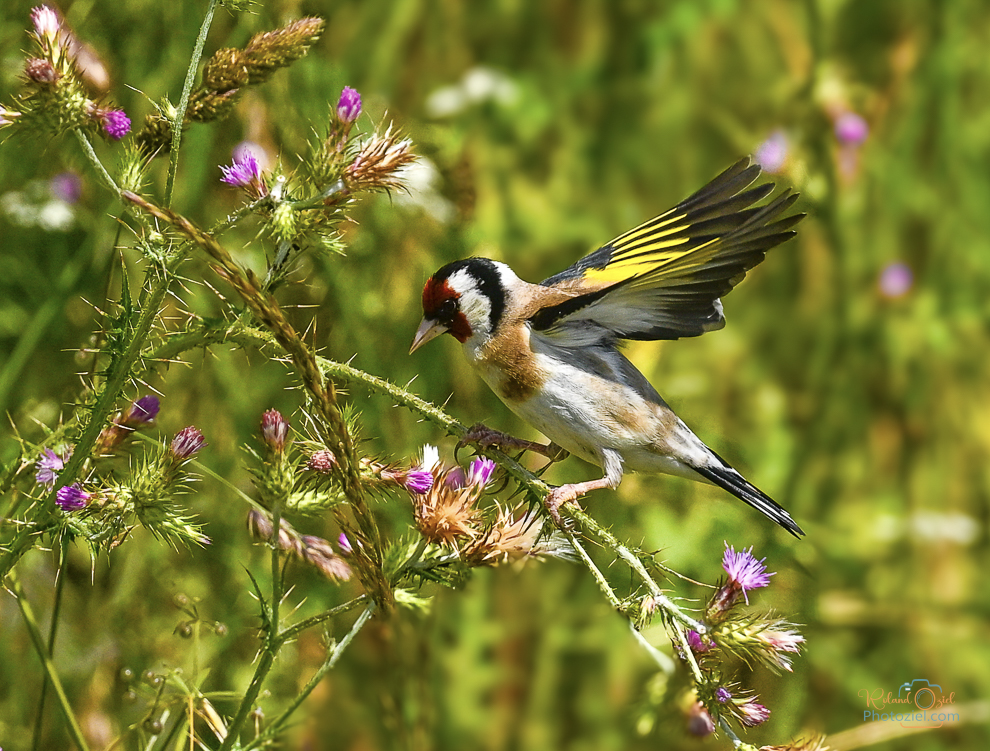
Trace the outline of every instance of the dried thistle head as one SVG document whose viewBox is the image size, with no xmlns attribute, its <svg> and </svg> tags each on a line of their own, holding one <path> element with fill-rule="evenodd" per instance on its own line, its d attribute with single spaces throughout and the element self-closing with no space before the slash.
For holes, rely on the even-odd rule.
<svg viewBox="0 0 990 751">
<path fill-rule="evenodd" d="M 544 520 L 537 512 L 505 508 L 498 506 L 495 518 L 482 534 L 468 544 L 462 552 L 465 560 L 478 565 L 497 565 L 529 558 L 557 557 L 568 558 L 573 556 L 573 549 L 565 538 L 557 532 L 548 536 L 543 535 Z"/>
<path fill-rule="evenodd" d="M 401 169 L 415 162 L 416 157 L 411 150 L 411 141 L 407 138 L 403 138 L 389 126 L 384 133 L 375 133 L 361 144 L 351 164 L 345 169 L 344 178 L 351 190 L 387 191 L 403 188 Z"/>
<path fill-rule="evenodd" d="M 460 484 L 456 469 L 442 472 L 427 493 L 412 494 L 416 526 L 422 535 L 431 542 L 455 547 L 459 541 L 475 539 L 481 533 L 482 515 L 476 504 L 483 490 L 483 485 L 466 485 Z"/>
</svg>

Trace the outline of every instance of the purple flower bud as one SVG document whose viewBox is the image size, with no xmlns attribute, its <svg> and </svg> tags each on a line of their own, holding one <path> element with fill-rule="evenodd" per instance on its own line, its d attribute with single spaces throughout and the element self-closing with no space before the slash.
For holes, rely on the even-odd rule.
<svg viewBox="0 0 990 751">
<path fill-rule="evenodd" d="M 172 442 L 170 448 L 172 454 L 175 459 L 179 461 L 185 461 L 192 457 L 206 445 L 203 435 L 195 426 L 188 426 L 177 433 Z"/>
<path fill-rule="evenodd" d="M 51 487 L 55 483 L 58 474 L 63 468 L 68 455 L 64 458 L 55 453 L 52 449 L 45 448 L 36 463 L 36 480 L 39 484 Z"/>
<path fill-rule="evenodd" d="M 466 476 L 462 468 L 458 466 L 453 468 L 446 474 L 444 482 L 445 486 L 452 490 L 459 490 L 464 488 L 467 484 Z"/>
<path fill-rule="evenodd" d="M 766 707 L 756 702 L 754 697 L 744 702 L 738 704 L 740 715 L 739 720 L 741 724 L 747 727 L 754 727 L 768 720 L 770 715 L 770 710 Z"/>
<path fill-rule="evenodd" d="M 11 125 L 17 118 L 21 117 L 22 113 L 8 109 L 1 105 L 0 106 L 0 127 Z"/>
<path fill-rule="evenodd" d="M 900 297 L 908 293 L 913 285 L 913 272 L 909 266 L 901 262 L 896 262 L 888 265 L 882 270 L 879 280 L 879 287 L 882 296 L 891 299 Z"/>
<path fill-rule="evenodd" d="M 342 92 L 336 108 L 337 117 L 345 124 L 351 124 L 357 119 L 361 111 L 362 105 L 361 97 L 358 91 L 350 87 L 345 86 Z"/>
<path fill-rule="evenodd" d="M 338 545 L 343 555 L 349 555 L 353 552 L 353 548 L 350 542 L 345 533 L 341 532 L 338 538 Z"/>
<path fill-rule="evenodd" d="M 404 484 L 407 491 L 414 494 L 421 495 L 429 492 L 433 485 L 434 480 L 433 475 L 430 471 L 422 468 L 412 468 L 406 473 Z"/>
<path fill-rule="evenodd" d="M 43 5 L 34 8 L 31 12 L 31 19 L 38 37 L 42 39 L 54 39 L 60 28 L 60 21 L 57 12 L 49 6 Z"/>
<path fill-rule="evenodd" d="M 856 113 L 850 112 L 846 112 L 838 117 L 835 122 L 834 127 L 836 138 L 843 144 L 859 145 L 867 138 L 869 131 L 869 127 L 865 119 Z"/>
<path fill-rule="evenodd" d="M 101 116 L 101 122 L 103 130 L 109 137 L 115 140 L 119 140 L 129 133 L 131 128 L 131 121 L 123 110 L 110 109 L 103 112 Z"/>
<path fill-rule="evenodd" d="M 335 457 L 331 451 L 324 449 L 314 452 L 310 457 L 307 464 L 307 468 L 322 474 L 331 474 L 336 464 Z"/>
<path fill-rule="evenodd" d="M 145 395 L 133 403 L 128 412 L 124 415 L 122 423 L 128 427 L 139 428 L 151 424 L 156 417 L 160 409 L 160 402 L 158 398 L 153 395 Z"/>
<path fill-rule="evenodd" d="M 91 494 L 84 492 L 78 483 L 66 486 L 59 489 L 56 494 L 56 501 L 58 506 L 65 511 L 71 511 L 78 510 L 85 507 L 91 497 Z"/>
<path fill-rule="evenodd" d="M 467 481 L 469 485 L 483 487 L 488 484 L 497 466 L 495 462 L 485 457 L 480 457 L 473 460 L 469 467 Z"/>
<path fill-rule="evenodd" d="M 780 130 L 775 130 L 768 138 L 759 145 L 754 154 L 754 160 L 766 173 L 775 174 L 781 171 L 788 157 L 789 145 L 786 135 Z"/>
<path fill-rule="evenodd" d="M 716 692 L 716 699 L 721 703 L 725 703 L 731 699 L 732 695 L 728 690 L 723 687 L 719 687 Z"/>
<path fill-rule="evenodd" d="M 688 732 L 697 737 L 705 737 L 712 734 L 715 730 L 715 725 L 709 713 L 701 702 L 695 702 L 688 712 Z"/>
<path fill-rule="evenodd" d="M 82 191 L 82 182 L 80 176 L 70 170 L 56 174 L 49 182 L 49 189 L 54 197 L 68 204 L 75 204 L 80 199 Z"/>
<path fill-rule="evenodd" d="M 280 412 L 274 409 L 270 409 L 263 414 L 261 425 L 262 436 L 266 444 L 271 448 L 277 452 L 282 452 L 285 447 L 288 430 L 288 424 Z"/>
<path fill-rule="evenodd" d="M 52 84 L 57 80 L 58 75 L 53 65 L 47 60 L 39 58 L 28 58 L 25 64 L 25 74 L 30 80 L 40 84 Z"/>
<path fill-rule="evenodd" d="M 729 576 L 731 582 L 738 586 L 742 592 L 748 605 L 748 590 L 764 587 L 768 585 L 773 574 L 768 574 L 764 564 L 765 558 L 758 561 L 751 554 L 752 548 L 736 553 L 733 547 L 726 545 L 722 566 Z"/>
<path fill-rule="evenodd" d="M 713 648 L 713 645 L 705 642 L 697 631 L 692 630 L 688 630 L 687 635 L 687 640 L 690 647 L 693 652 L 701 654 Z"/>
</svg>

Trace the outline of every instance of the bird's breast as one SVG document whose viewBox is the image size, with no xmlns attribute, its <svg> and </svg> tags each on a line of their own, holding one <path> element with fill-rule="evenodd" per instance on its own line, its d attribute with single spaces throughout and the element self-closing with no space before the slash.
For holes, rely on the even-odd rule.
<svg viewBox="0 0 990 751">
<path fill-rule="evenodd" d="M 538 395 L 547 381 L 549 373 L 530 347 L 530 332 L 528 326 L 519 325 L 501 333 L 476 349 L 468 351 L 468 359 L 493 391 L 509 406 L 531 400 Z"/>
</svg>

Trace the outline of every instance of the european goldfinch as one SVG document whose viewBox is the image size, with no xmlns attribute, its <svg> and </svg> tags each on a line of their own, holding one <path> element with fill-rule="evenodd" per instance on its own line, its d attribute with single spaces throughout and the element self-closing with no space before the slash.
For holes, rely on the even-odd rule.
<svg viewBox="0 0 990 751">
<path fill-rule="evenodd" d="M 444 265 L 426 282 L 422 296 L 424 316 L 409 353 L 445 332 L 455 336 L 476 372 L 512 411 L 552 440 L 550 447 L 518 440 L 477 426 L 470 437 L 483 443 L 535 448 L 552 457 L 562 448 L 605 470 L 603 478 L 555 487 L 545 502 L 552 515 L 559 520 L 558 507 L 593 490 L 618 487 L 625 470 L 669 473 L 720 486 L 797 536 L 804 534 L 785 509 L 749 482 L 705 444 L 678 417 L 647 380 L 618 349 L 619 340 L 655 340 L 693 337 L 725 326 L 721 299 L 774 247 L 791 238 L 803 214 L 783 216 L 798 196 L 788 190 L 763 205 L 756 205 L 773 192 L 772 182 L 747 189 L 760 176 L 760 167 L 744 158 L 672 209 L 612 240 L 565 270 L 535 285 L 521 280 L 506 264 L 476 257 Z"/>
</svg>

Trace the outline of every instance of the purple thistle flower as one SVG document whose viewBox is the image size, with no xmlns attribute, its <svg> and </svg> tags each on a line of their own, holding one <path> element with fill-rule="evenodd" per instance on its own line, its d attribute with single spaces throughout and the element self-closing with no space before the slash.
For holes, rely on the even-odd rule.
<svg viewBox="0 0 990 751">
<path fill-rule="evenodd" d="M 188 426 L 177 433 L 170 445 L 170 450 L 174 458 L 178 461 L 184 461 L 189 459 L 202 449 L 206 444 L 202 433 L 195 426 Z"/>
<path fill-rule="evenodd" d="M 346 85 L 343 89 L 337 105 L 336 112 L 338 118 L 344 123 L 348 125 L 357 120 L 362 108 L 362 101 L 359 92 Z"/>
<path fill-rule="evenodd" d="M 452 490 L 459 490 L 464 488 L 467 484 L 466 476 L 464 470 L 459 466 L 451 469 L 446 475 L 444 483 L 446 487 Z"/>
<path fill-rule="evenodd" d="M 697 631 L 691 630 L 687 630 L 687 641 L 692 651 L 700 654 L 708 651 L 713 648 L 713 645 L 705 642 Z"/>
<path fill-rule="evenodd" d="M 101 115 L 101 123 L 104 133 L 111 138 L 115 140 L 119 140 L 129 133 L 131 128 L 131 122 L 129 118 L 123 110 L 115 109 L 110 109 L 105 111 Z"/>
<path fill-rule="evenodd" d="M 74 204 L 79 201 L 82 191 L 82 181 L 79 175 L 70 171 L 66 171 L 57 174 L 50 179 L 49 184 L 49 189 L 54 197 L 69 204 Z"/>
<path fill-rule="evenodd" d="M 63 469 L 66 458 L 61 457 L 49 448 L 44 448 L 41 456 L 36 463 L 36 480 L 40 485 L 50 486 L 54 485 L 59 471 Z"/>
<path fill-rule="evenodd" d="M 754 154 L 754 159 L 765 172 L 772 174 L 780 173 L 787 159 L 789 147 L 788 139 L 782 130 L 775 130 L 759 145 Z"/>
<path fill-rule="evenodd" d="M 766 572 L 766 567 L 763 563 L 766 559 L 757 560 L 751 555 L 752 548 L 735 553 L 734 548 L 726 544 L 722 565 L 731 580 L 742 592 L 748 605 L 748 590 L 764 587 L 768 585 L 773 574 Z"/>
<path fill-rule="evenodd" d="M 277 452 L 282 452 L 285 447 L 288 430 L 288 424 L 280 412 L 274 409 L 270 409 L 263 414 L 261 422 L 261 428 L 263 439 L 268 446 Z"/>
<path fill-rule="evenodd" d="M 268 195 L 268 188 L 262 177 L 262 169 L 258 159 L 250 148 L 244 147 L 234 148 L 231 166 L 219 166 L 223 174 L 221 181 L 229 185 L 242 188 L 255 198 L 260 198 Z"/>
<path fill-rule="evenodd" d="M 433 485 L 434 479 L 432 472 L 424 468 L 416 467 L 410 469 L 405 476 L 404 486 L 408 492 L 419 495 L 429 492 Z"/>
<path fill-rule="evenodd" d="M 46 5 L 42 5 L 34 8 L 31 12 L 31 18 L 35 31 L 39 38 L 44 39 L 54 39 L 60 28 L 60 21 L 57 12 L 52 8 Z"/>
<path fill-rule="evenodd" d="M 728 690 L 723 687 L 719 687 L 716 692 L 716 698 L 719 702 L 724 704 L 732 698 L 732 694 Z"/>
<path fill-rule="evenodd" d="M 58 506 L 65 511 L 71 511 L 78 510 L 85 507 L 91 497 L 91 494 L 84 492 L 78 483 L 77 483 L 60 488 L 56 494 L 56 501 Z"/>
<path fill-rule="evenodd" d="M 766 707 L 756 702 L 755 697 L 753 697 L 737 704 L 739 711 L 739 722 L 746 727 L 753 727 L 768 721 L 770 714 L 770 710 Z"/>
<path fill-rule="evenodd" d="M 253 181 L 260 178 L 261 172 L 258 161 L 250 151 L 246 150 L 242 153 L 234 156 L 231 167 L 221 166 L 220 168 L 223 173 L 222 182 L 237 187 L 249 187 Z"/>
<path fill-rule="evenodd" d="M 896 262 L 888 265 L 882 270 L 879 280 L 879 288 L 883 297 L 894 299 L 902 296 L 908 293 L 913 285 L 914 277 L 912 270 L 908 265 L 901 262 Z"/>
<path fill-rule="evenodd" d="M 480 457 L 473 460 L 469 467 L 467 481 L 468 485 L 483 487 L 488 484 L 497 466 L 494 461 L 485 457 Z"/>
<path fill-rule="evenodd" d="M 859 145 L 867 138 L 869 131 L 869 127 L 865 119 L 856 113 L 850 112 L 846 112 L 838 117 L 835 121 L 834 130 L 837 139 L 844 144 L 855 145 Z"/>
<path fill-rule="evenodd" d="M 160 401 L 155 395 L 145 395 L 134 402 L 123 418 L 123 423 L 129 427 L 137 428 L 151 424 L 155 419 L 160 409 Z"/>
</svg>

